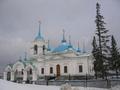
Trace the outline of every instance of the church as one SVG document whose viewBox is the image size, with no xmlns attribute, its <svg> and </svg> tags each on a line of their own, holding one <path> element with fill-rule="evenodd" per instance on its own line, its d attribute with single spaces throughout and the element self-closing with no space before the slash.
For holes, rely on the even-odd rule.
<svg viewBox="0 0 120 90">
<path fill-rule="evenodd" d="M 23 60 L 21 60 L 21 59 L 16 62 L 12 64 L 8 64 L 5 68 L 4 73 L 4 78 L 5 80 L 14 81 L 20 81 L 25 82 L 29 80 L 30 81 L 34 82 L 38 80 L 46 80 L 46 78 L 54 77 L 55 79 L 60 80 L 68 80 L 68 78 L 73 80 L 77 80 L 82 78 L 88 75 L 93 77 L 94 75 L 93 65 L 94 59 L 91 53 L 88 53 L 84 51 L 81 51 L 81 49 L 78 43 L 78 48 L 76 49 L 71 42 L 70 38 L 69 36 L 69 41 L 67 41 L 65 35 L 65 31 L 63 30 L 62 40 L 60 42 L 58 46 L 53 49 L 51 49 L 50 45 L 50 41 L 44 39 L 44 38 L 41 33 L 40 26 L 41 25 L 39 22 L 39 28 L 38 33 L 34 40 L 31 42 L 30 53 L 30 58 L 26 58 Z"/>
</svg>

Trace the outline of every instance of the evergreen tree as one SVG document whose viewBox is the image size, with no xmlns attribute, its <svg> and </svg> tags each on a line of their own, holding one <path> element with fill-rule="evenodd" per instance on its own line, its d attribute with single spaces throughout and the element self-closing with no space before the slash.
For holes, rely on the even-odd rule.
<svg viewBox="0 0 120 90">
<path fill-rule="evenodd" d="M 98 73 L 97 74 L 102 76 L 103 79 L 106 75 L 107 76 L 108 61 L 108 59 L 109 53 L 108 55 L 109 51 L 109 47 L 108 44 L 109 40 L 109 36 L 108 33 L 107 35 L 108 31 L 105 27 L 104 25 L 106 24 L 104 21 L 104 17 L 101 15 L 100 10 L 100 5 L 98 2 L 96 5 L 96 15 L 97 13 L 95 22 L 96 24 L 96 41 L 97 39 L 96 44 L 97 46 L 95 51 L 94 48 L 95 50 L 95 46 L 93 46 L 93 51 L 94 53 L 93 54 L 95 59 L 94 66 L 95 67 L 97 67 L 97 72 L 96 70 L 94 71 Z M 94 43 L 94 38 L 93 41 Z"/>
<path fill-rule="evenodd" d="M 116 71 L 116 76 L 118 76 L 118 71 L 120 67 L 120 55 L 119 50 L 118 50 L 116 41 L 113 35 L 112 34 L 111 41 L 111 51 L 110 49 L 111 54 L 111 58 L 109 62 L 110 68 L 112 70 Z"/>
<path fill-rule="evenodd" d="M 97 80 L 98 74 L 98 72 L 100 68 L 98 67 L 100 67 L 99 64 L 99 60 L 96 58 L 99 58 L 98 55 L 99 52 L 98 47 L 97 45 L 95 36 L 94 35 L 92 44 L 93 48 L 92 52 L 95 59 L 94 64 L 93 62 L 94 66 L 95 76 Z"/>
</svg>

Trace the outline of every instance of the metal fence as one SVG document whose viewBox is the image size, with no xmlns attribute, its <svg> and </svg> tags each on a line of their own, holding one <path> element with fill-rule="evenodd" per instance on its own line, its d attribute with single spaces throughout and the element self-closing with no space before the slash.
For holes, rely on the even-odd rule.
<svg viewBox="0 0 120 90">
<path fill-rule="evenodd" d="M 68 83 L 72 85 L 73 86 L 77 86 L 88 87 L 92 87 L 105 88 L 110 88 L 116 85 L 120 85 L 120 80 L 116 79 L 117 80 L 57 80 L 45 81 L 41 81 L 39 80 L 35 82 L 35 84 L 42 85 L 54 85 L 59 86 L 63 84 Z"/>
</svg>

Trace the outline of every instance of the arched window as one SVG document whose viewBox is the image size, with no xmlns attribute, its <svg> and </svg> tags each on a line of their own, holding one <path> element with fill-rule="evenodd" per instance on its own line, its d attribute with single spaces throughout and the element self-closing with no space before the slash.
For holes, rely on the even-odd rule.
<svg viewBox="0 0 120 90">
<path fill-rule="evenodd" d="M 43 46 L 43 55 L 45 55 L 45 48 L 46 48 L 44 44 Z"/>
<path fill-rule="evenodd" d="M 41 68 L 41 74 L 44 74 L 44 68 Z"/>
<path fill-rule="evenodd" d="M 22 73 L 23 76 L 23 68 L 21 73 Z"/>
<path fill-rule="evenodd" d="M 29 72 L 31 76 L 32 73 L 32 69 L 30 67 L 30 71 Z"/>
<path fill-rule="evenodd" d="M 64 73 L 67 73 L 68 72 L 67 67 L 68 66 L 64 66 Z"/>
<path fill-rule="evenodd" d="M 79 72 L 83 72 L 83 68 L 82 65 L 79 65 Z"/>
<path fill-rule="evenodd" d="M 38 52 L 38 46 L 36 45 L 34 45 L 34 54 L 37 54 Z"/>
<path fill-rule="evenodd" d="M 53 72 L 53 67 L 50 67 L 50 74 L 54 73 Z"/>
<path fill-rule="evenodd" d="M 15 75 L 19 74 L 18 73 L 18 70 L 16 68 Z"/>
</svg>

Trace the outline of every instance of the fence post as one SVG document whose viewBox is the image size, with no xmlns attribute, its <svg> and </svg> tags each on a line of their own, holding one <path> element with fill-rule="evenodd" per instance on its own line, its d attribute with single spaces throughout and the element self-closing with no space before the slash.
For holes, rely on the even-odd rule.
<svg viewBox="0 0 120 90">
<path fill-rule="evenodd" d="M 71 78 L 70 73 L 69 75 L 69 78 L 68 78 L 70 82 Z"/>
<path fill-rule="evenodd" d="M 107 79 L 106 82 L 107 80 L 107 88 L 111 88 L 111 81 Z"/>
<path fill-rule="evenodd" d="M 87 81 L 88 77 L 87 76 L 87 72 L 86 75 L 86 88 L 87 86 Z"/>
</svg>

